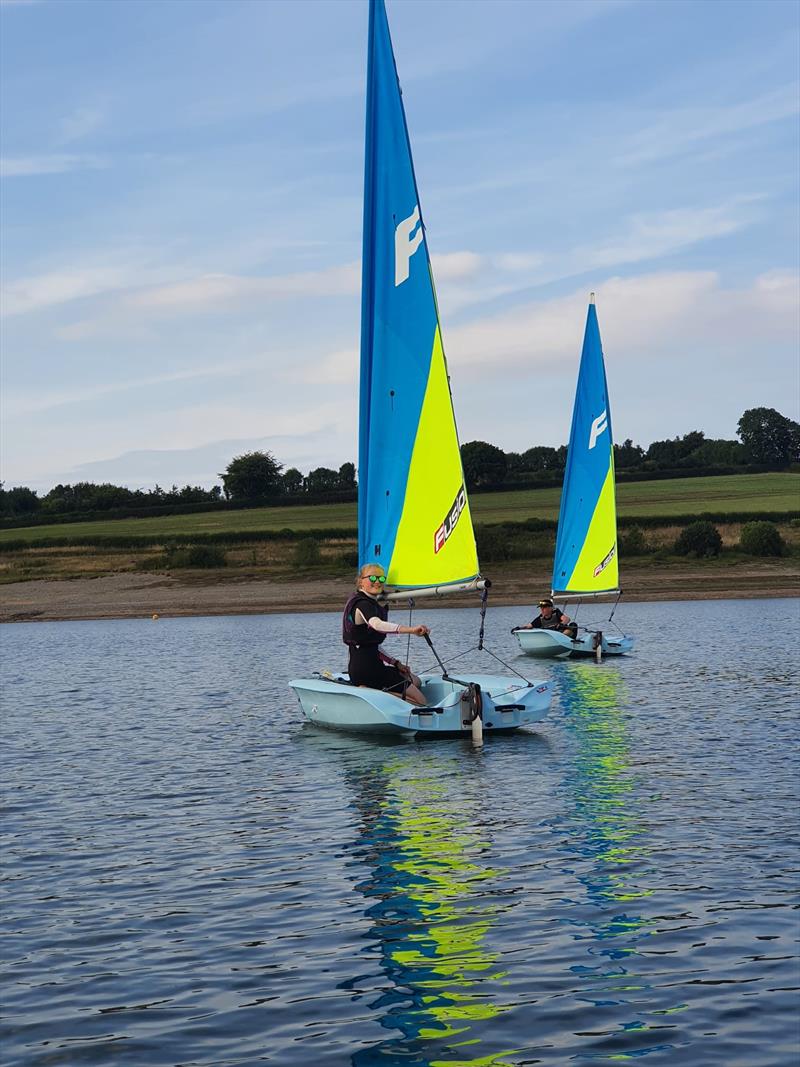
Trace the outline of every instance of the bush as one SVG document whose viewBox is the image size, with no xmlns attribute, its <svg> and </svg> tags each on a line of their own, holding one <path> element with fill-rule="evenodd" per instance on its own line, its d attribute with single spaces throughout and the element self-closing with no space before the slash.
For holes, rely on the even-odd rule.
<svg viewBox="0 0 800 1067">
<path fill-rule="evenodd" d="M 784 550 L 784 542 L 775 524 L 768 521 L 753 521 L 745 524 L 742 529 L 740 539 L 740 549 L 744 552 L 756 556 L 781 556 Z"/>
<path fill-rule="evenodd" d="M 296 566 L 307 567 L 316 565 L 320 563 L 322 558 L 319 543 L 315 538 L 304 538 L 295 545 L 294 554 L 294 562 Z"/>
<path fill-rule="evenodd" d="M 691 524 L 684 529 L 676 540 L 674 548 L 677 555 L 688 555 L 693 554 L 698 558 L 712 556 L 718 556 L 722 546 L 722 538 L 716 526 L 709 521 L 699 521 Z"/>
<path fill-rule="evenodd" d="M 171 568 L 199 568 L 212 569 L 226 566 L 227 560 L 225 552 L 213 545 L 193 545 L 185 548 L 174 548 L 166 554 L 166 567 Z"/>
<path fill-rule="evenodd" d="M 346 550 L 339 554 L 339 561 L 342 566 L 349 569 L 357 570 L 359 563 L 358 550 Z"/>
<path fill-rule="evenodd" d="M 481 561 L 488 562 L 506 561 L 510 558 L 511 548 L 507 531 L 501 527 L 477 527 L 475 533 L 478 556 Z"/>
<path fill-rule="evenodd" d="M 650 547 L 640 526 L 632 526 L 619 537 L 618 546 L 620 555 L 625 556 L 631 556 L 644 555 L 650 551 Z"/>
</svg>

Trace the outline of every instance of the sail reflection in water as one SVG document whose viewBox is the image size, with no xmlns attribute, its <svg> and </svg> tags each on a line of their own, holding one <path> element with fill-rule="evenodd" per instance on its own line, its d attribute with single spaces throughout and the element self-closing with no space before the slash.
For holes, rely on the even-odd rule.
<svg viewBox="0 0 800 1067">
<path fill-rule="evenodd" d="M 381 1025 L 403 1034 L 357 1053 L 351 1058 L 355 1067 L 366 1067 L 375 1063 L 487 1065 L 504 1066 L 503 1053 L 490 1051 L 485 1040 L 492 1020 L 512 1007 L 501 998 L 505 973 L 489 943 L 492 924 L 516 901 L 501 881 L 504 872 L 486 864 L 487 835 L 480 818 L 481 778 L 465 769 L 462 756 L 422 755 L 417 748 L 403 752 L 383 748 L 383 760 L 346 772 L 362 818 L 362 831 L 355 852 L 371 869 L 371 876 L 356 887 L 371 903 L 366 912 L 374 924 L 370 934 L 379 947 L 382 968 L 391 983 L 371 1006 L 382 1012 Z"/>
<path fill-rule="evenodd" d="M 578 880 L 586 889 L 586 901 L 575 901 L 575 917 L 570 920 L 576 941 L 586 940 L 589 962 L 569 968 L 582 981 L 576 997 L 593 1005 L 595 1011 L 584 1020 L 583 1037 L 608 1038 L 615 1034 L 625 1041 L 618 1052 L 640 1055 L 664 1046 L 663 1034 L 649 1046 L 641 1041 L 641 1031 L 664 1030 L 662 1016 L 681 1009 L 683 1004 L 669 1004 L 649 1013 L 660 1017 L 649 1024 L 638 1019 L 640 995 L 651 987 L 648 979 L 638 971 L 637 959 L 656 929 L 656 918 L 646 914 L 645 901 L 653 892 L 639 883 L 647 883 L 649 849 L 645 836 L 645 819 L 640 809 L 642 784 L 631 767 L 627 722 L 629 716 L 627 686 L 616 665 L 565 662 L 559 683 L 565 726 L 576 745 L 572 768 L 564 783 L 566 794 L 572 798 L 572 808 L 565 820 L 569 845 L 585 861 L 578 869 Z M 629 1046 L 632 1035 L 640 1035 L 635 1052 Z"/>
</svg>

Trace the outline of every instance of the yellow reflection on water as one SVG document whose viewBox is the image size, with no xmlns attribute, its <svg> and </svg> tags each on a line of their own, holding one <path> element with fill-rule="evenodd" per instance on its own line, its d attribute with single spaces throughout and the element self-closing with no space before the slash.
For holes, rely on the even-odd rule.
<svg viewBox="0 0 800 1067">
<path fill-rule="evenodd" d="M 476 1023 L 487 1023 L 513 1006 L 496 1000 L 497 986 L 507 973 L 498 966 L 498 954 L 486 944 L 496 917 L 510 905 L 507 896 L 493 894 L 504 871 L 484 862 L 489 844 L 480 825 L 480 790 L 469 796 L 469 782 L 458 781 L 464 765 L 447 759 L 426 758 L 422 768 L 412 766 L 408 756 L 385 759 L 377 773 L 383 796 L 376 815 L 367 818 L 364 835 L 375 877 L 363 892 L 381 902 L 370 909 L 386 970 L 396 988 L 411 991 L 407 1002 L 393 1005 L 383 1020 L 385 1025 L 400 1029 L 408 1042 L 436 1043 L 429 1050 L 440 1058 L 425 1060 L 433 1067 L 511 1067 L 506 1058 L 512 1050 L 487 1055 L 480 1039 L 470 1032 Z"/>
</svg>

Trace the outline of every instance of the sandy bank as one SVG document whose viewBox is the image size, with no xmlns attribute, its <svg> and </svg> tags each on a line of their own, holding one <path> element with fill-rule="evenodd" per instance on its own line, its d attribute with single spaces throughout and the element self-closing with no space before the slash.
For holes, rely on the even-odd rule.
<svg viewBox="0 0 800 1067">
<path fill-rule="evenodd" d="M 0 586 L 0 622 L 42 621 L 163 616 L 226 615 L 305 611 L 336 611 L 342 606 L 353 586 L 349 578 L 278 580 L 183 575 L 179 577 L 134 573 L 125 573 L 89 579 L 61 580 L 37 580 Z M 672 564 L 659 569 L 652 566 L 627 565 L 624 577 L 626 601 L 800 596 L 800 570 L 796 560 L 778 560 L 769 562 Z M 492 604 L 531 605 L 549 589 L 550 570 L 520 563 L 493 565 Z M 453 606 L 466 606 L 464 597 L 449 600 Z M 448 601 L 439 600 L 435 604 L 447 607 Z"/>
</svg>

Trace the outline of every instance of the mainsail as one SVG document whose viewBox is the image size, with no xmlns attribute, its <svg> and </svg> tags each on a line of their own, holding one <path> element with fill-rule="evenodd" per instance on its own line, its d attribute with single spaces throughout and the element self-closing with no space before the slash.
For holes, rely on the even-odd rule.
<svg viewBox="0 0 800 1067">
<path fill-rule="evenodd" d="M 390 585 L 400 587 L 428 587 L 467 581 L 478 576 L 478 562 L 441 337 L 434 286 L 401 95 L 383 0 L 370 0 L 362 289 L 359 462 L 359 562 L 383 565 Z"/>
<path fill-rule="evenodd" d="M 552 584 L 553 594 L 592 595 L 618 592 L 619 573 L 617 546 L 614 461 L 611 417 L 602 348 L 593 294 L 588 312 L 576 394 L 559 518 Z"/>
</svg>

